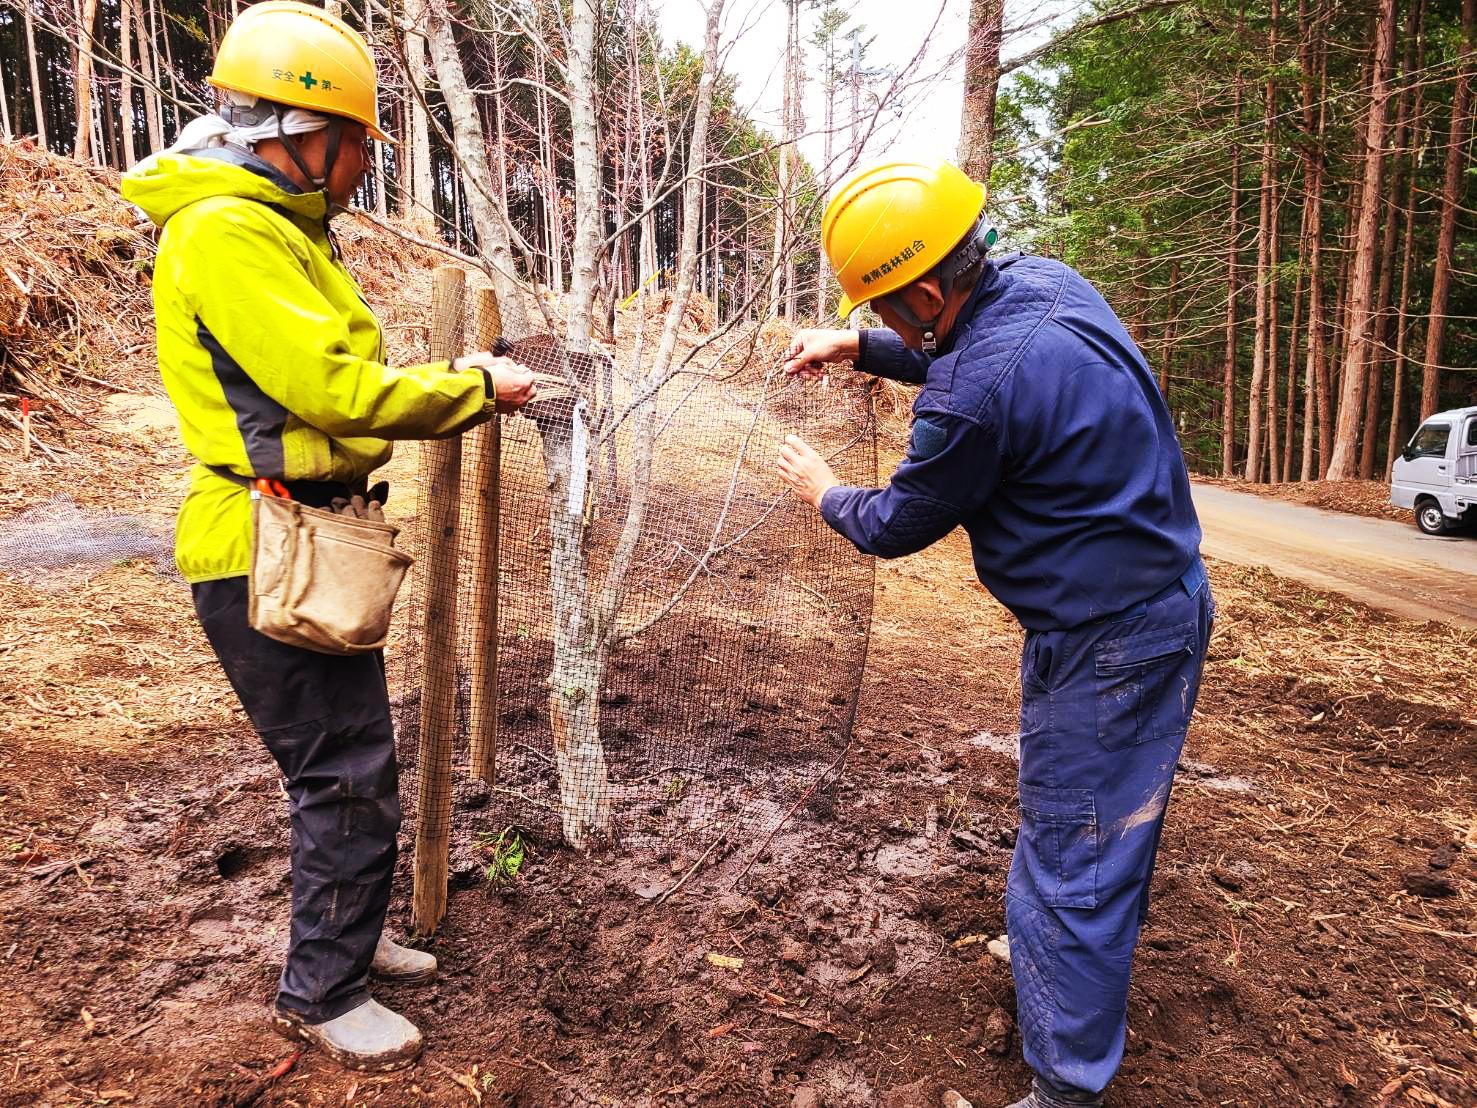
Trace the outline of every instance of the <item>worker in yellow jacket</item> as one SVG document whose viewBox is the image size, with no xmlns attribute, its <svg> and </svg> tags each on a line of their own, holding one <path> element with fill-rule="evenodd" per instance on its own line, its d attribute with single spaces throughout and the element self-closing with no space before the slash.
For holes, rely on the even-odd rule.
<svg viewBox="0 0 1477 1108">
<path fill-rule="evenodd" d="M 306 3 L 269 0 L 245 9 L 223 38 L 210 81 L 222 94 L 221 112 L 191 122 L 174 146 L 143 161 L 123 179 L 122 192 L 162 229 L 153 284 L 160 372 L 180 417 L 183 442 L 198 461 L 177 524 L 177 558 L 205 632 L 253 724 L 286 778 L 293 825 L 293 908 L 288 952 L 276 999 L 275 1022 L 285 1033 L 316 1043 L 351 1069 L 384 1070 L 410 1063 L 422 1042 L 412 1023 L 369 998 L 368 976 L 428 981 L 437 969 L 432 955 L 398 946 L 383 935 L 400 819 L 394 737 L 380 655 L 333 656 L 286 645 L 256 632 L 248 623 L 252 480 L 269 478 L 305 504 L 319 507 L 367 493 L 367 476 L 391 457 L 391 441 L 456 435 L 533 397 L 533 377 L 524 367 L 487 353 L 402 369 L 385 364 L 382 330 L 338 254 L 327 220 L 348 202 L 371 164 L 371 138 L 387 139 L 377 126 L 375 65 L 363 39 L 343 22 Z"/>
</svg>

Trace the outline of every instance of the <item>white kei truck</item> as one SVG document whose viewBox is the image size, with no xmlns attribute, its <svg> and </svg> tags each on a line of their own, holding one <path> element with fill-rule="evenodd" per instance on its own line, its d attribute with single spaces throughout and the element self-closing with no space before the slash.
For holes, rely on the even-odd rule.
<svg viewBox="0 0 1477 1108">
<path fill-rule="evenodd" d="M 1391 503 L 1397 507 L 1413 509 L 1418 529 L 1429 535 L 1442 535 L 1466 525 L 1477 524 L 1477 405 L 1433 414 L 1422 423 L 1392 468 Z"/>
</svg>

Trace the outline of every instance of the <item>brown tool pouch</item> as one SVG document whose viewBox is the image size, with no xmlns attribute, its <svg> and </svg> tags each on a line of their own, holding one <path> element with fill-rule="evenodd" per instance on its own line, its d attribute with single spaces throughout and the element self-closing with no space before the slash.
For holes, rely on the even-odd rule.
<svg viewBox="0 0 1477 1108">
<path fill-rule="evenodd" d="M 249 582 L 249 622 L 253 629 L 275 640 L 321 653 L 340 655 L 362 654 L 385 647 L 395 598 L 413 558 L 393 545 L 399 529 L 389 524 L 345 516 L 280 497 L 254 494 L 252 560 Z"/>
</svg>

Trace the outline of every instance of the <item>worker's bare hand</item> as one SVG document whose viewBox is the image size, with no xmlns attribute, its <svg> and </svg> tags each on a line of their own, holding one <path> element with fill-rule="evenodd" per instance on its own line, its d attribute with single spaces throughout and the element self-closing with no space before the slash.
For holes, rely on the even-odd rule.
<svg viewBox="0 0 1477 1108">
<path fill-rule="evenodd" d="M 487 370 L 491 376 L 495 394 L 497 411 L 505 413 L 516 411 L 535 398 L 537 389 L 533 372 L 512 359 L 487 352 L 480 352 L 458 358 L 457 368 L 479 368 Z"/>
<path fill-rule="evenodd" d="M 824 377 L 828 364 L 857 358 L 858 354 L 858 332 L 844 329 L 805 329 L 797 332 L 786 354 L 784 370 L 787 376 L 797 376 L 804 382 Z"/>
<path fill-rule="evenodd" d="M 509 358 L 494 358 L 495 364 L 488 367 L 492 374 L 498 412 L 508 413 L 515 411 L 536 398 L 537 388 L 534 372 Z"/>
<path fill-rule="evenodd" d="M 789 435 L 780 450 L 778 468 L 780 478 L 798 497 L 815 507 L 819 508 L 821 500 L 827 490 L 840 484 L 828 463 L 802 439 L 794 435 Z"/>
</svg>

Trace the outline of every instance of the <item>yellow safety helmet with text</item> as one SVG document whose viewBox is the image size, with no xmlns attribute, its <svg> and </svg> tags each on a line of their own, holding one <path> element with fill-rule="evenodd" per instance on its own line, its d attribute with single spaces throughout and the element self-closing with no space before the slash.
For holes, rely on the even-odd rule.
<svg viewBox="0 0 1477 1108">
<path fill-rule="evenodd" d="M 858 171 L 838 187 L 822 217 L 822 243 L 843 293 L 837 314 L 845 320 L 857 307 L 907 286 L 938 268 L 980 223 L 986 189 L 946 161 L 930 163 L 891 162 Z M 993 245 L 995 233 L 991 227 L 982 246 Z"/>
<path fill-rule="evenodd" d="M 208 83 L 217 88 L 245 93 L 279 104 L 347 118 L 363 124 L 377 140 L 392 141 L 377 125 L 377 75 L 374 60 L 366 41 L 344 21 L 312 5 L 291 0 L 265 0 L 246 9 L 230 24 L 221 43 Z"/>
</svg>

